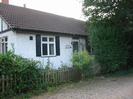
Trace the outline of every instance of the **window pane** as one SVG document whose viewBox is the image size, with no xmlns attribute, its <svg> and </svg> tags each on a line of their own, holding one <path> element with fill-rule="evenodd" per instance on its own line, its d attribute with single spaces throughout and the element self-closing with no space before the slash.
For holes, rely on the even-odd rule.
<svg viewBox="0 0 133 99">
<path fill-rule="evenodd" d="M 47 48 L 47 44 L 42 44 L 42 54 L 44 55 L 48 55 Z"/>
<path fill-rule="evenodd" d="M 46 41 L 45 42 L 47 41 L 47 37 L 42 37 L 42 41 Z"/>
<path fill-rule="evenodd" d="M 5 50 L 4 47 L 4 43 L 2 43 L 2 53 L 6 52 L 3 50 Z"/>
<path fill-rule="evenodd" d="M 5 40 L 7 43 L 8 38 L 6 36 Z"/>
<path fill-rule="evenodd" d="M 7 43 L 5 43 L 5 51 L 7 54 Z"/>
<path fill-rule="evenodd" d="M 4 54 L 5 53 L 7 52 L 8 48 L 7 44 L 8 46 L 8 38 L 6 37 L 2 37 L 4 38 L 0 38 L 0 52 Z"/>
<path fill-rule="evenodd" d="M 49 44 L 49 53 L 50 55 L 54 55 L 54 44 Z"/>
<path fill-rule="evenodd" d="M 54 38 L 50 37 L 49 40 L 49 42 L 54 42 Z"/>
<path fill-rule="evenodd" d="M 76 52 L 74 51 L 78 52 L 79 48 L 78 46 L 78 42 L 73 42 L 73 52 Z"/>
</svg>

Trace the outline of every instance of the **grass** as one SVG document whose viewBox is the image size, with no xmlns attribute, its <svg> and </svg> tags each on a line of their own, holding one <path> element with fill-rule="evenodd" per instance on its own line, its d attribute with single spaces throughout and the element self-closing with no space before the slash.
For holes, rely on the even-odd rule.
<svg viewBox="0 0 133 99">
<path fill-rule="evenodd" d="M 18 95 L 11 98 L 8 99 L 30 99 L 31 97 L 40 95 L 46 93 L 46 92 L 50 94 L 58 92 L 61 88 L 68 86 L 77 82 L 67 82 L 69 83 L 66 83 L 62 84 L 64 83 L 54 86 L 48 87 L 47 91 L 45 90 L 35 90 L 27 93 L 21 94 Z M 6 97 L 6 99 L 7 99 L 7 98 Z"/>
<path fill-rule="evenodd" d="M 11 98 L 9 99 L 29 99 L 33 96 L 37 96 L 41 94 L 46 92 L 46 90 L 34 90 L 32 91 L 27 93 L 23 93 L 18 95 Z"/>
</svg>

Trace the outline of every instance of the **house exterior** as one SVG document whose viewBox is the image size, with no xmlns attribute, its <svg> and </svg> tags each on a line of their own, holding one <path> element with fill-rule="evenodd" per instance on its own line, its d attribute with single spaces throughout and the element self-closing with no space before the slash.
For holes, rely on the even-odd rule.
<svg viewBox="0 0 133 99">
<path fill-rule="evenodd" d="M 34 10 L 26 8 L 20 7 L 15 6 L 3 3 L 0 3 L 0 51 L 1 53 L 5 53 L 10 50 L 14 52 L 14 53 L 23 57 L 39 61 L 46 66 L 49 62 L 53 67 L 53 68 L 57 68 L 61 66 L 62 65 L 72 66 L 71 60 L 73 52 L 76 51 L 81 51 L 86 50 L 87 40 L 87 34 L 85 31 L 85 22 L 78 20 L 61 16 L 56 15 L 39 11 Z"/>
</svg>

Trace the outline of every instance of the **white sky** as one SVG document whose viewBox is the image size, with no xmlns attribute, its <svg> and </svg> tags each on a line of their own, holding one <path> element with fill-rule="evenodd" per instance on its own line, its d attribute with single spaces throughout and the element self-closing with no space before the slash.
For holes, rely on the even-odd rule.
<svg viewBox="0 0 133 99">
<path fill-rule="evenodd" d="M 10 0 L 10 4 L 21 6 L 23 6 L 23 4 L 26 4 L 27 8 L 30 8 L 43 11 L 46 12 L 53 13 L 58 15 L 67 16 L 65 17 L 70 17 L 82 20 L 84 20 L 84 16 L 82 12 L 82 3 L 81 1 L 83 0 Z"/>
</svg>

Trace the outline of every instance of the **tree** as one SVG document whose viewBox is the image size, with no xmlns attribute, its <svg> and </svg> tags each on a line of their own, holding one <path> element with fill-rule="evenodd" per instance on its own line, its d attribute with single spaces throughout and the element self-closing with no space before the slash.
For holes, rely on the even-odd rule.
<svg viewBox="0 0 133 99">
<path fill-rule="evenodd" d="M 90 19 L 100 20 L 105 19 L 109 19 L 113 18 L 114 20 L 118 19 L 122 18 L 120 19 L 125 19 L 126 17 L 126 20 L 132 18 L 131 15 L 132 17 L 132 12 L 133 8 L 132 3 L 133 5 L 133 0 L 84 0 L 83 6 L 83 10 L 86 16 Z"/>
<path fill-rule="evenodd" d="M 133 35 L 132 36 L 133 28 L 133 8 L 132 3 L 133 5 L 133 0 L 84 0 L 83 9 L 83 10 L 85 14 L 88 19 L 87 25 L 88 31 L 90 34 L 90 38 L 92 46 L 96 55 L 96 59 L 100 62 L 101 65 L 107 66 L 106 69 L 108 69 L 111 71 L 112 71 L 111 67 L 115 64 L 120 65 L 115 67 L 123 67 L 124 64 L 126 66 L 125 62 L 126 63 L 133 63 L 131 62 L 133 59 L 133 39 L 132 41 Z M 107 57 L 109 55 L 112 61 L 112 63 L 109 62 L 108 59 L 104 58 L 101 58 L 103 54 Z M 117 57 L 112 55 L 115 53 L 120 55 L 115 59 Z M 112 49 L 109 51 L 111 51 L 114 53 L 109 53 L 111 52 L 104 50 L 106 49 Z M 125 58 L 125 60 L 122 64 L 122 59 L 123 61 Z M 99 45 L 104 45 L 105 44 L 105 46 L 101 46 Z M 104 39 L 104 35 L 105 37 L 107 39 Z M 112 36 L 115 34 L 115 37 Z M 101 54 L 98 53 L 101 52 Z M 97 40 L 98 38 L 98 42 Z M 121 64 L 120 62 L 121 60 Z"/>
<path fill-rule="evenodd" d="M 83 10 L 85 14 L 87 18 L 88 16 L 88 21 L 90 22 L 102 20 L 111 20 L 113 23 L 114 24 L 120 27 L 120 26 L 124 28 L 124 31 L 129 32 L 129 31 L 133 31 L 133 8 L 132 3 L 133 5 L 133 0 L 84 0 L 83 9 Z"/>
<path fill-rule="evenodd" d="M 126 65 L 127 67 L 127 61 L 128 55 L 126 39 L 124 38 L 125 33 L 122 33 L 120 27 L 119 29 L 114 26 L 114 25 L 109 22 L 107 22 L 99 21 L 89 25 L 90 33 L 90 38 L 92 46 L 94 50 L 95 55 L 95 59 L 101 64 L 101 72 L 104 73 L 112 72 L 125 68 Z"/>
</svg>

